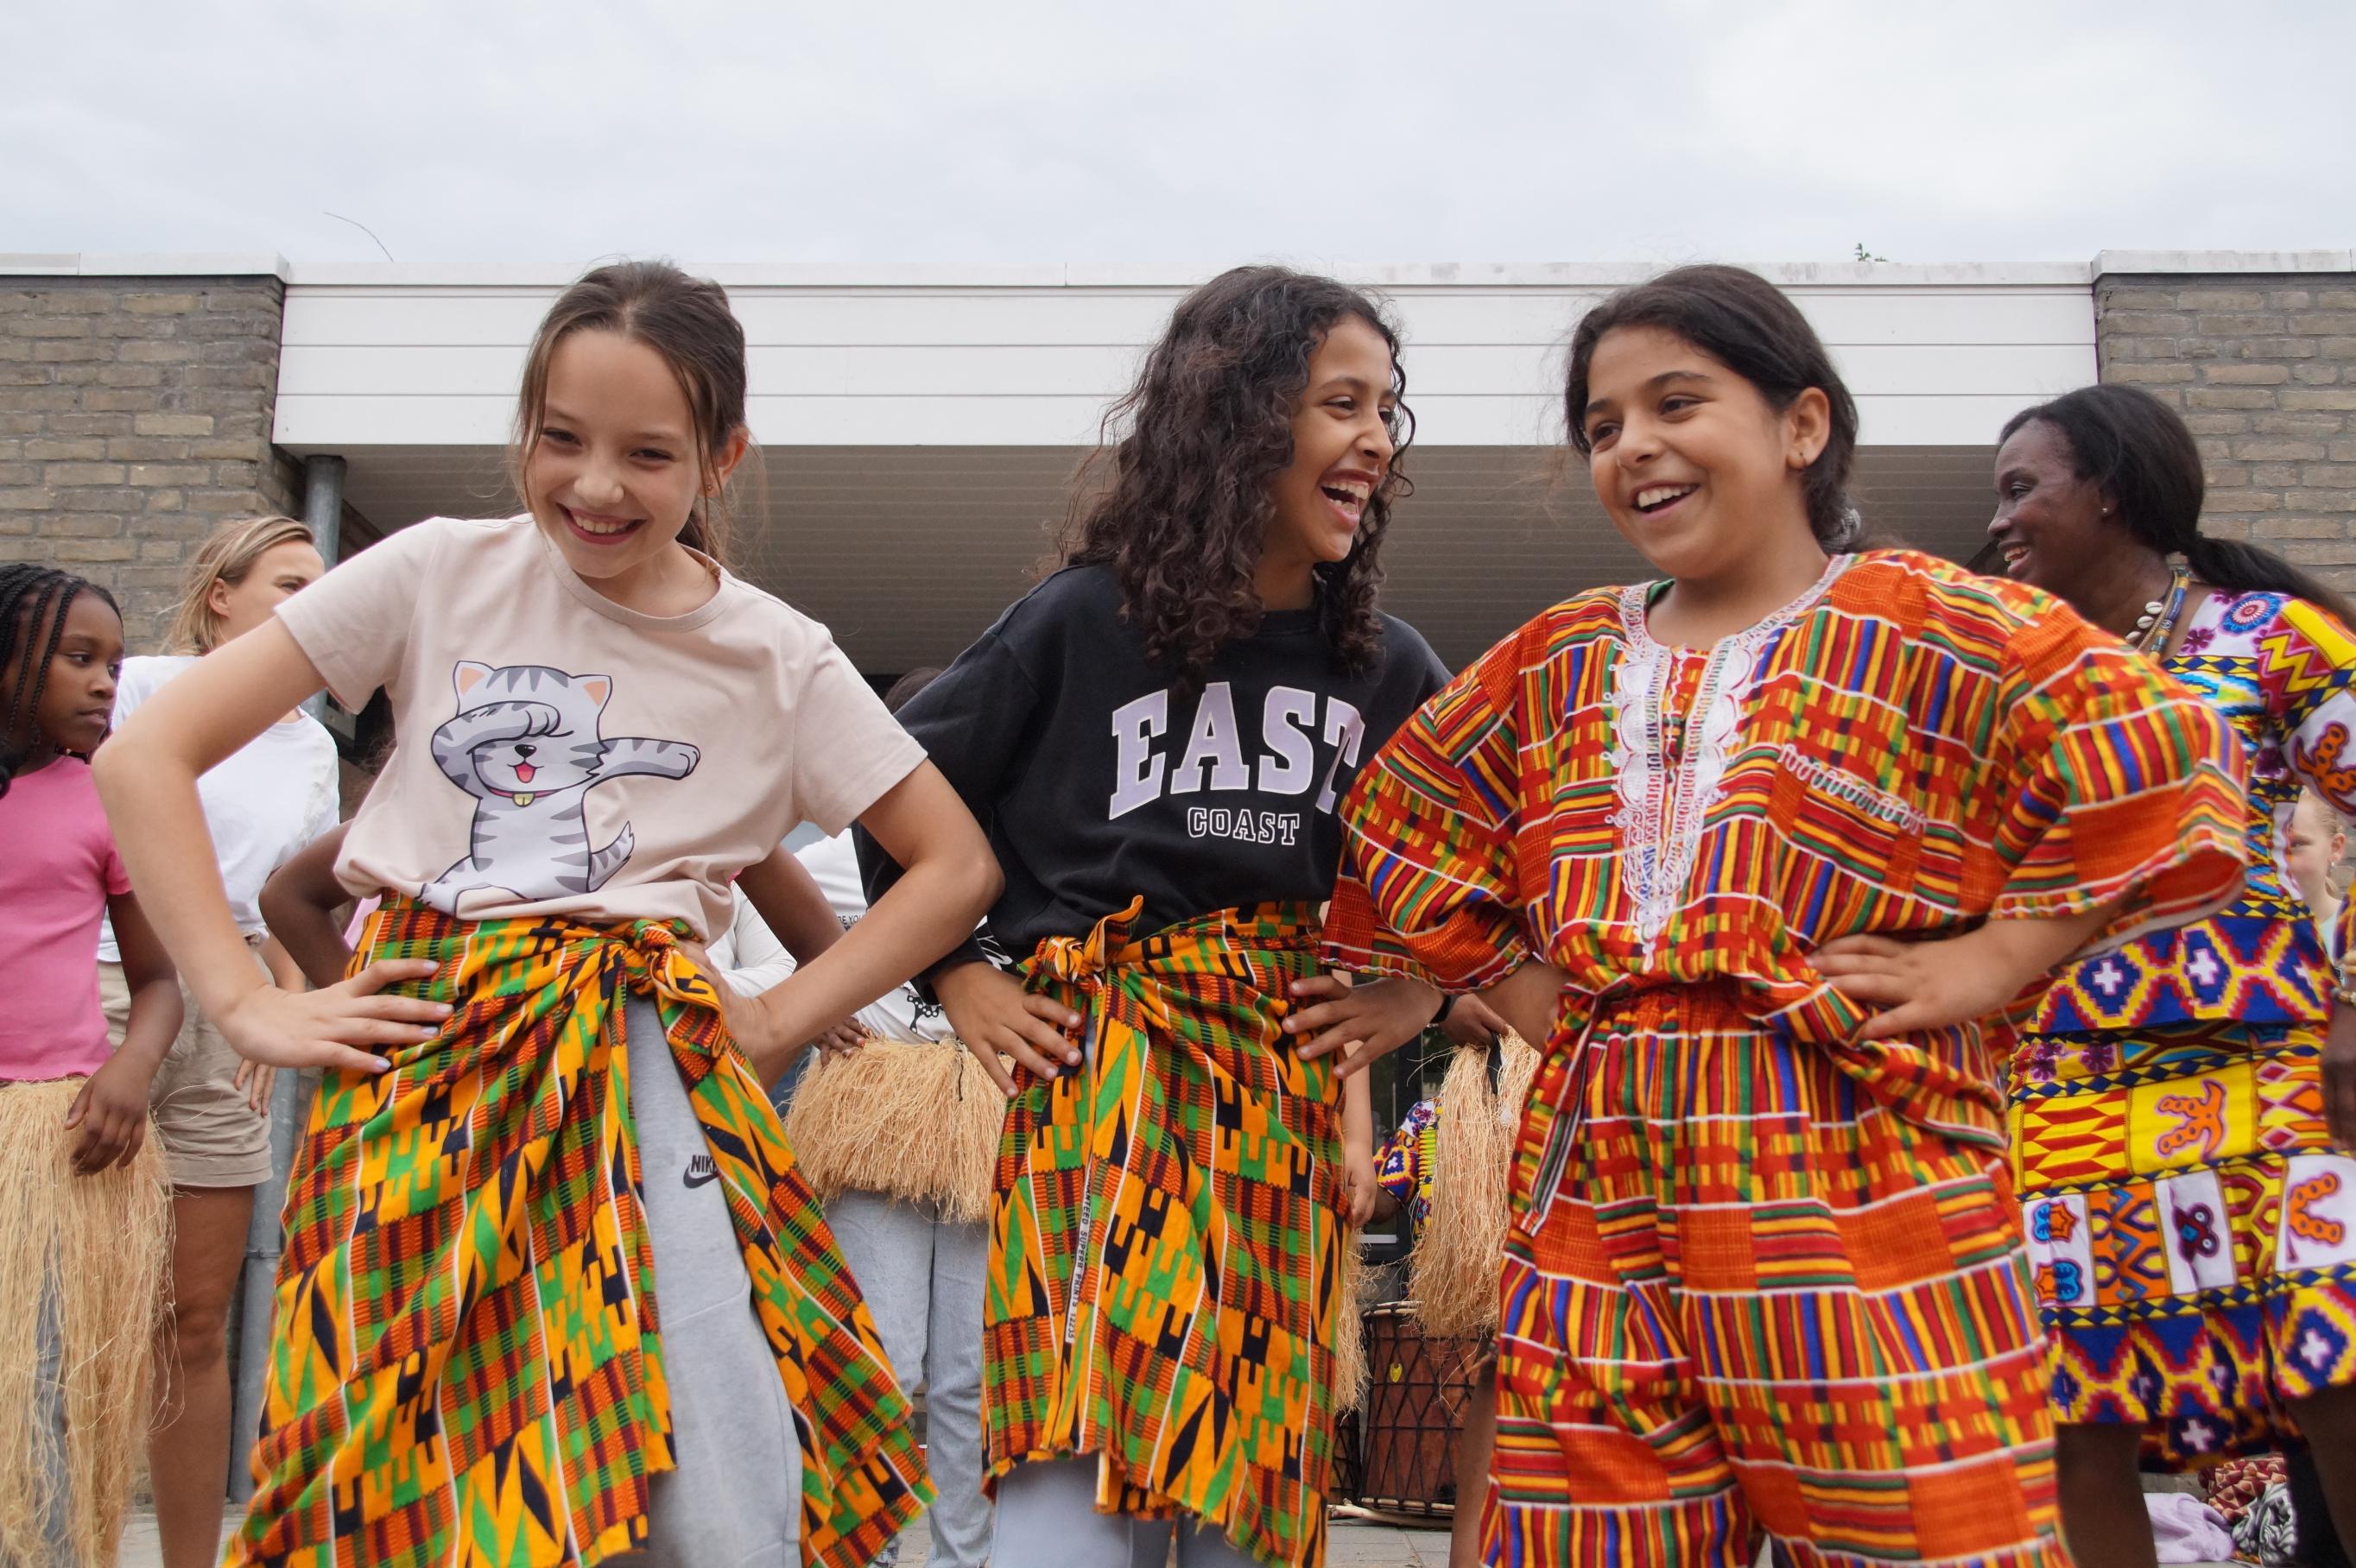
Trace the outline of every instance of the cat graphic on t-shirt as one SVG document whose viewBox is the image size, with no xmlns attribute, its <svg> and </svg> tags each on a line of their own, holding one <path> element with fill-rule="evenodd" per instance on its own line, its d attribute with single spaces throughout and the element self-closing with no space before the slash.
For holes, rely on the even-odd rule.
<svg viewBox="0 0 2356 1568">
<path fill-rule="evenodd" d="M 614 683 L 606 675 L 574 675 L 541 666 L 498 667 L 462 660 L 454 670 L 459 712 L 433 733 L 431 752 L 445 776 L 476 799 L 468 854 L 421 890 L 420 901 L 455 916 L 462 895 L 498 889 L 528 901 L 595 891 L 630 858 L 636 840 L 626 822 L 609 843 L 593 849 L 584 807 L 587 790 L 601 781 L 636 774 L 681 779 L 698 765 L 699 748 L 680 741 L 640 738 L 602 739 L 597 729 Z"/>
</svg>

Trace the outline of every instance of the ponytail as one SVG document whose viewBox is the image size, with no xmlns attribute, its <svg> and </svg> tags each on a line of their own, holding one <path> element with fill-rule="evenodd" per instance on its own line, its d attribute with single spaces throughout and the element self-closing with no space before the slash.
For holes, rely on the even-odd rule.
<svg viewBox="0 0 2356 1568">
<path fill-rule="evenodd" d="M 2275 552 L 2255 545 L 2196 533 L 2182 549 L 2193 576 L 2219 588 L 2239 592 L 2276 592 L 2305 600 L 2329 613 L 2346 625 L 2356 628 L 2356 612 L 2342 594 Z"/>
<path fill-rule="evenodd" d="M 2017 413 L 2002 429 L 2000 442 L 2032 421 L 2043 421 L 2060 432 L 2072 452 L 2074 475 L 2099 490 L 2135 539 L 2163 556 L 2182 555 L 2195 577 L 2223 591 L 2281 592 L 2313 603 L 2354 627 L 2356 613 L 2341 594 L 2275 552 L 2255 545 L 2208 536 L 2199 531 L 2206 481 L 2198 443 L 2179 415 L 2138 386 L 2107 383 L 2084 387 Z"/>
</svg>

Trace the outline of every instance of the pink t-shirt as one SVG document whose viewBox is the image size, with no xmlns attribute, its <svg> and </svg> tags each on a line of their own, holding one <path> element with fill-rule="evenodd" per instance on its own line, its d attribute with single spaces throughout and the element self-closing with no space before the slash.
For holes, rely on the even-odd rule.
<svg viewBox="0 0 2356 1568">
<path fill-rule="evenodd" d="M 680 617 L 651 617 L 616 605 L 575 575 L 528 517 L 487 521 L 426 519 L 356 555 L 275 611 L 344 707 L 356 710 L 381 686 L 392 704 L 396 750 L 353 820 L 337 863 L 338 879 L 356 896 L 389 890 L 471 921 L 556 913 L 593 922 L 678 918 L 705 940 L 730 928 L 733 879 L 807 819 L 835 834 L 916 768 L 924 755 L 820 625 L 742 580 L 719 572 L 712 599 Z"/>
<path fill-rule="evenodd" d="M 108 897 L 129 891 L 128 879 L 85 762 L 68 756 L 13 779 L 0 808 L 0 1080 L 34 1081 L 90 1074 L 108 1060 L 112 1050 L 99 998 L 96 962 L 99 930 Z"/>
</svg>

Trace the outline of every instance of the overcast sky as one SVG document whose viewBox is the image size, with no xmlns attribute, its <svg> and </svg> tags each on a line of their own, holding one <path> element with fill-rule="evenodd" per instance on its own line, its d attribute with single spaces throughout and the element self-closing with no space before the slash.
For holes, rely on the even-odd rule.
<svg viewBox="0 0 2356 1568">
<path fill-rule="evenodd" d="M 399 261 L 584 261 L 621 251 L 715 261 L 1517 261 L 1847 260 L 1858 241 L 1893 261 L 2086 260 L 2102 249 L 2356 246 L 2356 5 L 2349 0 L 2043 3 L 1803 0 L 1388 4 L 834 0 L 834 4 L 456 0 L 230 5 L 188 0 L 11 6 L 7 94 L 0 101 L 0 251 L 276 251 L 299 261 L 379 259 L 364 222 Z"/>
</svg>

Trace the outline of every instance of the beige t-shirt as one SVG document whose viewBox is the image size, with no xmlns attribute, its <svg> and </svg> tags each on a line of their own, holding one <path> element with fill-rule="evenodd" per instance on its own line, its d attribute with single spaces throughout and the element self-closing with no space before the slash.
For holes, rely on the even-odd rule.
<svg viewBox="0 0 2356 1568">
<path fill-rule="evenodd" d="M 468 920 L 558 913 L 590 921 L 682 918 L 702 939 L 729 927 L 732 880 L 805 819 L 836 834 L 911 772 L 925 757 L 819 625 L 724 571 L 711 600 L 687 615 L 654 618 L 617 605 L 581 581 L 528 517 L 487 521 L 426 519 L 352 558 L 275 611 L 340 702 L 356 712 L 380 686 L 392 705 L 397 741 L 392 756 L 354 820 L 337 872 L 356 896 L 388 889 Z"/>
</svg>

